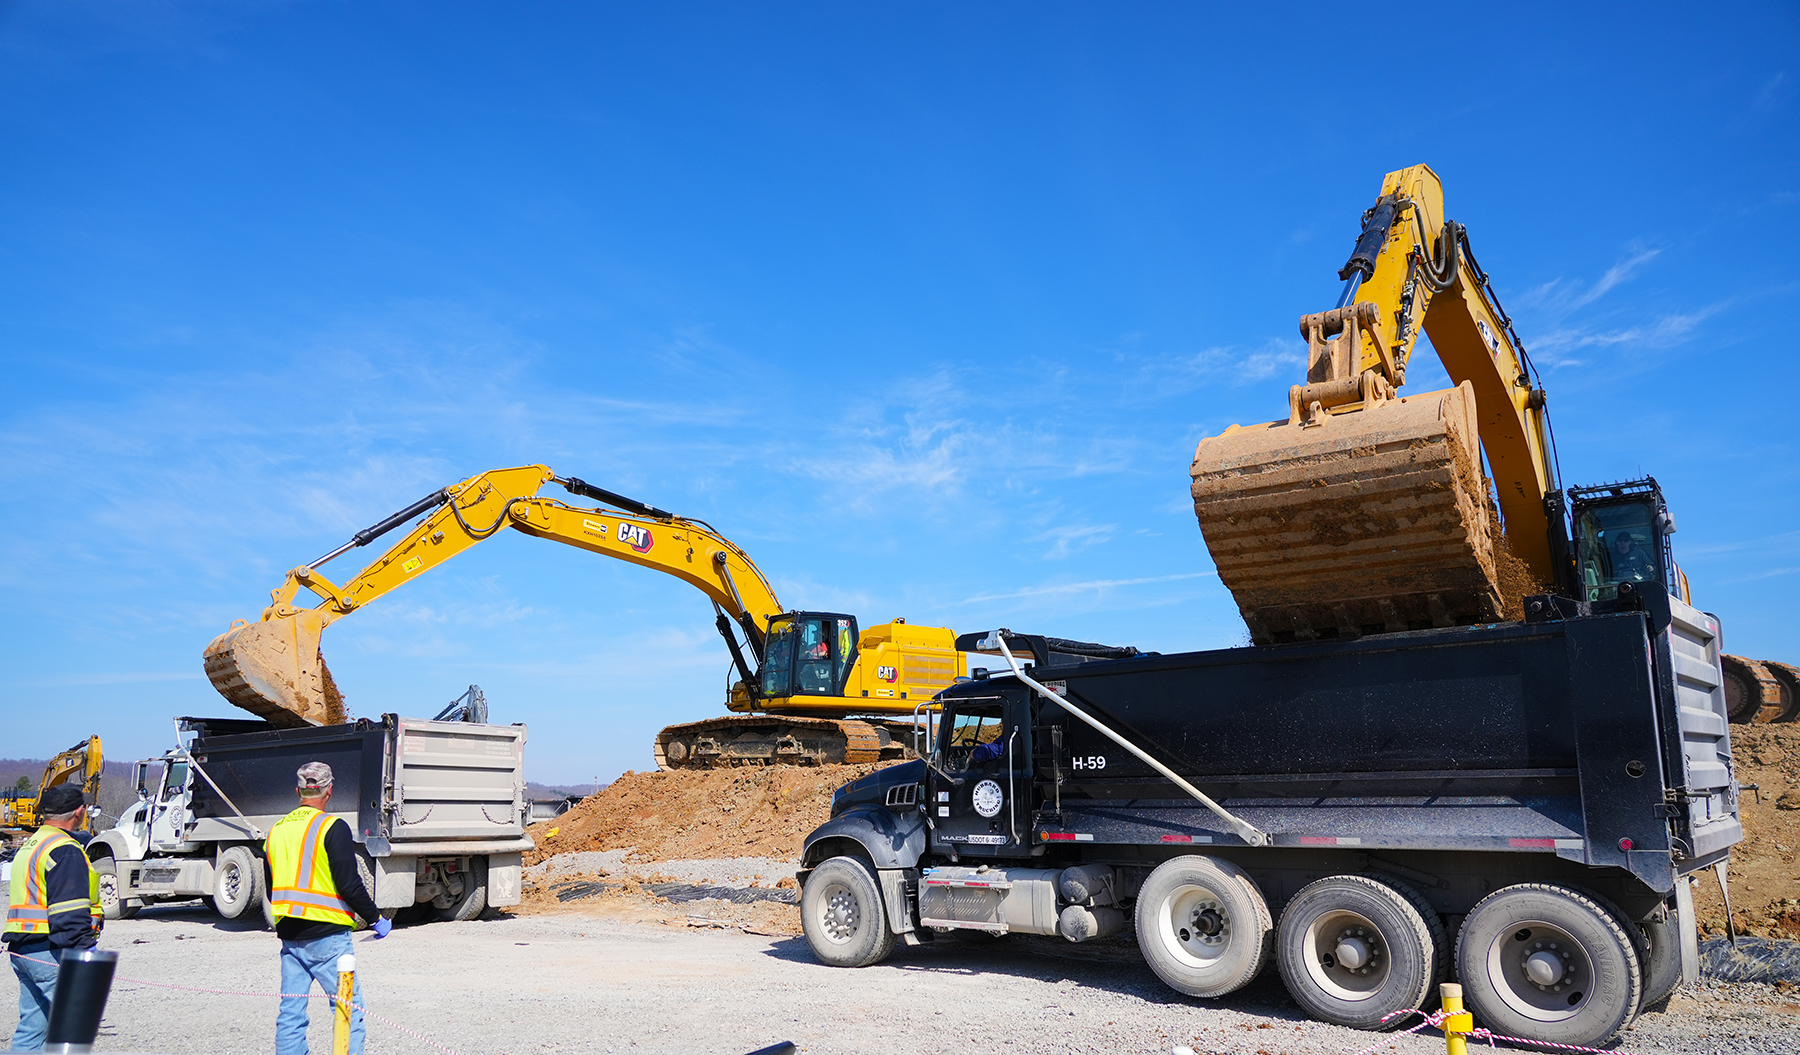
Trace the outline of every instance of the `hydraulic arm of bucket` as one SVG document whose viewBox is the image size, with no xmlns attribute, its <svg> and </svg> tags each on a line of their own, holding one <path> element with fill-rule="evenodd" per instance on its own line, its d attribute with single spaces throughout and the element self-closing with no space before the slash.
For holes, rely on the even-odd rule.
<svg viewBox="0 0 1800 1055">
<path fill-rule="evenodd" d="M 685 519 L 573 479 L 560 478 L 542 464 L 485 472 L 438 492 L 353 536 L 352 541 L 312 563 L 291 570 L 257 623 L 237 623 L 205 650 L 205 669 L 214 686 L 230 701 L 279 725 L 326 724 L 343 719 L 341 701 L 319 651 L 320 634 L 328 625 L 507 527 L 669 573 L 697 587 L 717 605 L 721 631 L 745 680 L 754 680 L 754 659 L 746 659 L 729 625 L 734 622 L 750 648 L 760 650 L 768 617 L 783 612 L 770 584 L 744 551 L 700 522 Z M 318 566 L 423 514 L 428 514 L 382 556 L 340 586 L 319 573 Z M 610 509 L 575 508 L 535 493 L 546 483 L 557 482 L 571 493 L 605 503 Z M 294 600 L 302 587 L 321 599 L 316 607 L 298 607 Z"/>
<path fill-rule="evenodd" d="M 1290 388 L 1287 418 L 1257 426 L 1236 426 L 1200 442 L 1192 468 L 1194 506 L 1214 562 L 1258 643 L 1465 624 L 1510 616 L 1520 594 L 1553 581 L 1552 522 L 1544 498 L 1557 488 L 1542 388 L 1535 385 L 1524 349 L 1471 252 L 1463 226 L 1444 219 L 1441 182 L 1429 166 L 1419 165 L 1388 174 L 1340 277 L 1346 284 L 1336 309 L 1302 317 L 1299 327 L 1308 344 L 1307 382 Z M 1400 397 L 1409 357 L 1423 328 L 1456 388 Z M 1494 474 L 1492 491 L 1481 470 L 1481 450 Z"/>
</svg>

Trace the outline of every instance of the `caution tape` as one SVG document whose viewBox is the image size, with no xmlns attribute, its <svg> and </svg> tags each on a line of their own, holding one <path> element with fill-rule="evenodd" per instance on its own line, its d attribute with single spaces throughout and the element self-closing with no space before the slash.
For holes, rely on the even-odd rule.
<svg viewBox="0 0 1800 1055">
<path fill-rule="evenodd" d="M 115 975 L 114 981 L 174 990 L 212 995 L 243 996 L 276 999 L 294 999 L 327 1000 L 335 1003 L 339 1000 L 335 994 L 314 993 L 310 991 L 307 995 L 215 989 L 188 986 L 138 979 Z M 350 1006 L 355 1010 L 361 1011 L 366 1019 L 372 1019 L 408 1035 L 448 1055 L 461 1055 L 452 1049 L 406 1026 L 380 1015 L 352 1002 Z M 9 951 L 8 955 L 20 960 L 51 966 L 58 966 L 57 961 L 41 959 Z"/>
<path fill-rule="evenodd" d="M 1604 1049 L 1510 1036 L 1496 1033 L 1486 1028 L 1479 1027 L 1460 1033 L 1470 1039 L 1487 1041 L 1491 1047 L 1496 1047 L 1498 1042 L 1597 1055 L 1635 1055 L 1635 1053 L 1614 1049 Z M 1356 1052 L 1355 1055 L 1370 1055 L 1407 1035 L 1413 1034 L 1425 1028 L 1442 1028 L 1444 1022 L 1455 1015 L 1445 1012 L 1427 1012 L 1417 1009 L 1405 1009 L 1387 1014 L 1381 1021 L 1384 1025 L 1391 1020 L 1408 1016 L 1420 1016 L 1421 1022 L 1381 1042 Z"/>
</svg>

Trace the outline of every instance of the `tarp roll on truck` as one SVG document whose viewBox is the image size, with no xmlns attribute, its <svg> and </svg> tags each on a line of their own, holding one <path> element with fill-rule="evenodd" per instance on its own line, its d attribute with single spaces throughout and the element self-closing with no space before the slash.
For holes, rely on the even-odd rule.
<svg viewBox="0 0 1800 1055">
<path fill-rule="evenodd" d="M 325 761 L 335 776 L 331 813 L 347 822 L 359 847 L 359 862 L 379 908 L 400 910 L 420 906 L 439 920 L 471 920 L 486 907 L 517 904 L 521 893 L 521 853 L 531 848 L 523 766 L 526 727 L 405 719 L 389 714 L 379 720 L 280 730 L 258 720 L 183 718 L 176 724 L 183 743 L 162 758 L 138 763 L 139 802 L 126 810 L 118 825 L 94 837 L 88 852 L 101 876 L 102 904 L 108 918 L 128 917 L 153 901 L 204 897 L 227 919 L 268 910 L 261 848 L 270 828 L 295 807 L 295 771 L 307 761 Z M 149 769 L 159 763 L 161 772 L 152 784 Z"/>
</svg>

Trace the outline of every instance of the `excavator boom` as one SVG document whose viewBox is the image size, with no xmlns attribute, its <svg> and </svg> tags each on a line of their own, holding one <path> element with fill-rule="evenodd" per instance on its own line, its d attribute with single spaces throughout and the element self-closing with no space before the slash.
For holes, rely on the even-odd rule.
<svg viewBox="0 0 1800 1055">
<path fill-rule="evenodd" d="M 237 623 L 205 649 L 205 670 L 217 690 L 233 703 L 283 728 L 345 721 L 344 705 L 320 651 L 321 635 L 329 625 L 505 528 L 664 572 L 692 585 L 708 597 L 740 678 L 727 705 L 732 712 L 767 712 L 760 717 L 732 716 L 665 728 L 654 749 L 661 765 L 727 765 L 774 761 L 871 761 L 900 754 L 905 746 L 880 722 L 845 720 L 854 715 L 908 715 L 967 668 L 949 629 L 909 626 L 902 621 L 858 630 L 854 617 L 833 613 L 786 613 L 766 577 L 743 550 L 706 525 L 533 465 L 485 472 L 429 496 L 362 532 L 318 561 L 290 570 L 257 623 Z M 318 566 L 401 526 L 421 516 L 387 551 L 341 585 L 323 576 Z M 551 481 L 577 496 L 605 503 L 599 508 L 577 507 L 537 493 Z M 302 588 L 319 599 L 311 608 L 295 604 Z"/>
<path fill-rule="evenodd" d="M 1388 174 L 1341 277 L 1347 285 L 1336 309 L 1303 316 L 1299 327 L 1308 344 L 1307 382 L 1290 388 L 1287 419 L 1229 430 L 1199 443 L 1191 470 L 1193 503 L 1210 551 L 1257 643 L 1458 625 L 1517 615 L 1520 598 L 1555 577 L 1545 496 L 1556 487 L 1541 389 L 1534 387 L 1522 347 L 1470 250 L 1462 226 L 1444 220 L 1439 177 L 1422 164 Z M 1423 329 L 1456 387 L 1401 397 L 1409 358 Z M 1491 489 L 1481 465 L 1484 450 L 1498 489 Z"/>
<path fill-rule="evenodd" d="M 320 654 L 320 640 L 325 627 L 506 528 L 665 571 L 697 587 L 725 612 L 753 647 L 761 645 L 759 624 L 782 610 L 766 578 L 737 546 L 701 525 L 572 479 L 564 480 L 543 465 L 487 471 L 434 494 L 366 530 L 319 561 L 290 570 L 257 623 L 237 623 L 204 650 L 207 677 L 228 700 L 282 727 L 328 724 L 344 720 L 343 701 Z M 318 565 L 379 537 L 420 513 L 428 514 L 378 558 L 340 586 L 323 576 Z M 547 483 L 560 482 L 572 493 L 606 499 L 639 512 L 575 508 L 536 493 Z M 298 607 L 295 602 L 301 588 L 321 599 L 315 607 Z M 743 674 L 749 676 L 748 661 L 739 659 Z"/>
</svg>

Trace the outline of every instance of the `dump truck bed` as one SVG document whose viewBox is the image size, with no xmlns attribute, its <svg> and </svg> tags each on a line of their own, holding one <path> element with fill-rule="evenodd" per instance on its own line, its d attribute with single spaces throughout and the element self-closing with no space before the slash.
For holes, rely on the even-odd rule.
<svg viewBox="0 0 1800 1055">
<path fill-rule="evenodd" d="M 1038 677 L 1164 761 L 1232 812 L 1271 835 L 1273 847 L 1338 845 L 1437 851 L 1526 850 L 1627 870 L 1665 894 L 1675 873 L 1708 865 L 1742 838 L 1719 669 L 1717 621 L 1675 600 L 1664 610 L 1625 611 L 1563 619 L 1046 668 Z M 1038 829 L 1051 841 L 1065 831 L 1097 843 L 1242 845 L 1218 818 L 1098 733 L 1045 705 L 1039 721 L 1059 724 L 1068 758 L 1106 757 L 1104 768 L 1062 769 L 1059 816 L 1039 817 Z M 1058 776 L 1039 763 L 1039 782 Z"/>
<path fill-rule="evenodd" d="M 260 722 L 225 719 L 182 719 L 199 734 L 189 750 L 218 788 L 198 777 L 192 782 L 195 839 L 243 839 L 251 827 L 265 832 L 295 807 L 295 770 L 307 761 L 326 761 L 335 773 L 333 813 L 351 821 L 356 840 L 377 858 L 393 853 L 448 852 L 420 848 L 454 845 L 461 853 L 514 851 L 528 847 L 524 834 L 527 806 L 523 765 L 526 727 L 405 719 L 389 714 L 380 720 L 295 729 L 273 729 Z"/>
</svg>

